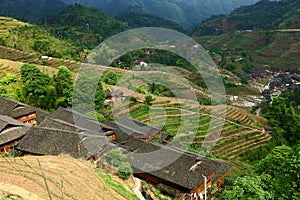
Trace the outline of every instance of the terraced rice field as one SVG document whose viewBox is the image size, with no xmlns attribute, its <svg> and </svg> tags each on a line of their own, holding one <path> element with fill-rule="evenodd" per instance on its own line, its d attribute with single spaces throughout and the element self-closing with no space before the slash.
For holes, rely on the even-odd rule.
<svg viewBox="0 0 300 200">
<path fill-rule="evenodd" d="M 139 109 L 135 107 L 130 113 L 134 113 L 135 118 L 146 123 L 149 123 L 154 126 L 163 128 L 163 130 L 171 135 L 175 136 L 173 143 L 180 144 L 182 148 L 187 148 L 189 146 L 193 147 L 193 150 L 199 152 L 202 150 L 202 145 L 204 141 L 207 143 L 214 145 L 212 152 L 218 158 L 226 160 L 237 161 L 242 153 L 248 150 L 254 149 L 264 145 L 271 139 L 271 135 L 263 129 L 263 123 L 266 121 L 263 118 L 250 114 L 243 110 L 232 106 L 227 106 L 226 110 L 218 109 L 214 115 L 211 114 L 211 107 L 200 107 L 197 112 L 193 109 L 189 109 L 186 105 L 184 109 L 176 104 L 166 106 L 165 103 L 163 106 L 157 105 L 152 106 L 148 114 L 143 113 L 139 113 Z M 218 116 L 222 116 L 222 111 L 225 117 L 226 118 L 218 118 Z M 213 124 L 210 123 L 213 118 L 215 120 Z"/>
<path fill-rule="evenodd" d="M 102 178 L 98 175 L 87 161 L 83 161 L 64 156 L 56 157 L 48 156 L 42 157 L 26 156 L 19 158 L 0 158 L 0 198 L 12 196 L 18 197 L 18 199 L 38 200 L 49 199 L 51 195 L 52 200 L 59 199 L 79 199 L 77 200 L 88 199 L 92 200 L 97 199 L 103 199 L 108 200 L 112 199 L 121 200 L 131 199 L 120 194 L 112 187 L 108 186 Z"/>
</svg>

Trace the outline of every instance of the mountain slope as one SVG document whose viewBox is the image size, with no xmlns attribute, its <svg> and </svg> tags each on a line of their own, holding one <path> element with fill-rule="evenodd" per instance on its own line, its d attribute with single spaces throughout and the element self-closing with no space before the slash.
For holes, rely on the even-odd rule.
<svg viewBox="0 0 300 200">
<path fill-rule="evenodd" d="M 66 6 L 64 3 L 59 0 L 50 0 L 52 1 L 46 0 L 1 0 L 0 3 L 0 15 L 8 16 L 24 21 L 24 20 L 29 21 L 36 21 L 44 17 L 49 14 L 57 13 L 58 12 Z"/>
<path fill-rule="evenodd" d="M 11 18 L 5 17 L 0 17 L 0 45 L 13 48 L 19 50 L 25 51 L 31 53 L 36 53 L 42 55 L 52 56 L 52 57 L 73 59 L 81 57 L 79 48 L 73 45 L 66 41 L 58 39 L 36 25 L 25 23 Z"/>
<path fill-rule="evenodd" d="M 220 34 L 225 32 L 229 32 L 237 30 L 266 30 L 287 29 L 291 28 L 295 29 L 300 27 L 300 1 L 296 0 L 272 1 L 264 0 L 259 2 L 254 5 L 241 7 L 236 9 L 227 16 L 215 16 L 198 25 L 194 30 L 194 35 L 207 35 Z"/>
<path fill-rule="evenodd" d="M 259 0 L 196 0 L 96 0 L 98 1 L 90 0 L 62 0 L 64 3 L 71 4 L 79 2 L 86 6 L 90 6 L 100 8 L 105 12 L 113 16 L 117 16 L 121 13 L 134 12 L 138 12 L 144 14 L 149 14 L 153 15 L 174 21 L 186 28 L 192 26 L 201 21 L 211 16 L 211 15 L 222 14 L 228 13 L 234 9 L 242 5 L 249 5 L 254 3 Z"/>
<path fill-rule="evenodd" d="M 144 27 L 158 27 L 167 28 L 183 32 L 183 31 L 180 25 L 175 22 L 162 18 L 151 15 L 143 14 L 132 12 L 128 13 L 122 13 L 116 17 L 118 19 L 126 23 L 129 27 L 133 28 Z"/>
<path fill-rule="evenodd" d="M 44 28 L 53 34 L 59 37 L 67 40 L 78 46 L 85 48 L 91 49 L 95 47 L 102 41 L 108 37 L 126 30 L 127 28 L 122 22 L 111 17 L 104 13 L 100 10 L 96 8 L 87 8 L 81 5 L 77 4 L 67 7 L 59 13 L 53 15 L 49 15 L 43 20 L 39 24 Z"/>
</svg>

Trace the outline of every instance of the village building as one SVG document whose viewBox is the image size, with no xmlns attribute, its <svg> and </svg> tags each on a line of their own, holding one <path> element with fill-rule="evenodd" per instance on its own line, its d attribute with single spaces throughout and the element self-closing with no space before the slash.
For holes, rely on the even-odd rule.
<svg viewBox="0 0 300 200">
<path fill-rule="evenodd" d="M 132 131 L 123 124 L 107 121 L 105 123 L 113 127 L 115 131 L 116 135 L 115 143 L 119 146 L 127 150 L 128 161 L 134 170 L 134 175 L 153 184 L 161 184 L 175 189 L 184 196 L 195 196 L 194 200 L 204 194 L 205 186 L 204 182 L 206 178 L 206 189 L 211 187 L 214 185 L 218 188 L 224 184 L 224 179 L 228 172 L 230 165 L 226 163 L 214 160 L 177 148 L 159 144 L 155 142 L 148 142 L 144 140 L 138 139 L 132 136 Z M 166 165 L 165 163 L 174 158 L 173 162 Z"/>
<path fill-rule="evenodd" d="M 55 156 L 64 154 L 69 155 L 75 158 L 82 158 L 93 161 L 96 160 L 98 153 L 102 151 L 109 142 L 107 138 L 98 134 L 91 134 L 91 132 L 85 132 L 81 133 L 62 130 L 50 128 L 38 127 L 31 127 L 23 138 L 20 142 L 15 148 L 18 150 L 28 154 L 37 155 L 51 155 Z"/>
<path fill-rule="evenodd" d="M 87 130 L 91 130 L 95 132 L 100 133 L 103 135 L 106 135 L 104 134 L 113 130 L 113 128 L 103 123 L 101 123 L 83 114 L 82 113 L 70 108 L 65 108 L 59 107 L 56 111 L 48 115 L 48 117 L 54 119 L 63 121 L 76 126 Z"/>
<path fill-rule="evenodd" d="M 141 122 L 137 120 L 130 118 L 124 117 L 119 120 L 117 120 L 116 124 L 125 132 L 128 134 L 130 134 L 131 137 L 144 140 L 148 142 L 152 139 L 155 138 L 161 138 L 162 134 L 162 132 L 161 130 L 157 128 Z"/>
<path fill-rule="evenodd" d="M 48 117 L 46 117 L 39 125 L 39 127 L 50 128 L 56 129 L 73 132 L 76 132 L 80 134 L 93 135 L 106 136 L 110 141 L 114 141 L 115 139 L 115 135 L 113 130 L 111 130 L 104 132 L 97 132 L 91 129 L 84 128 L 76 125 L 77 124 L 72 124 L 65 121 L 59 119 L 55 119 Z"/>
<path fill-rule="evenodd" d="M 121 90 L 118 89 L 112 92 L 108 93 L 105 101 L 105 105 L 113 106 L 120 103 L 125 99 L 124 94 Z"/>
<path fill-rule="evenodd" d="M 5 153 L 12 149 L 22 138 L 26 133 L 29 128 L 29 125 L 27 125 L 11 118 L 7 116 L 0 115 L 0 155 Z"/>
<path fill-rule="evenodd" d="M 206 189 L 210 188 L 214 185 L 219 189 L 224 183 L 224 179 L 228 172 L 230 165 L 226 163 L 214 160 L 195 154 L 156 143 L 147 142 L 129 137 L 127 140 L 122 142 L 121 146 L 129 150 L 128 157 L 128 161 L 133 166 L 135 176 L 148 181 L 154 184 L 162 184 L 175 189 L 184 195 L 187 194 L 199 197 L 204 194 L 205 186 L 204 181 L 206 176 Z M 165 167 L 165 163 L 171 162 Z"/>
<path fill-rule="evenodd" d="M 40 122 L 48 113 L 48 112 L 42 110 L 34 107 L 32 107 L 17 101 L 13 99 L 8 98 L 0 97 L 0 114 L 8 116 L 14 119 L 23 123 L 30 124 L 28 125 L 34 126 Z"/>
</svg>

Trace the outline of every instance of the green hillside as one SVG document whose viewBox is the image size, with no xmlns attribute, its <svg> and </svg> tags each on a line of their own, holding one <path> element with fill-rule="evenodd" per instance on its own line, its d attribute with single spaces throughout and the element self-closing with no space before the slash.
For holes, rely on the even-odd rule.
<svg viewBox="0 0 300 200">
<path fill-rule="evenodd" d="M 48 16 L 43 20 L 39 24 L 44 28 L 54 35 L 67 40 L 78 46 L 86 48 L 91 49 L 95 47 L 102 41 L 108 37 L 126 30 L 128 28 L 120 21 L 112 18 L 96 8 L 86 8 L 81 5 L 77 4 L 68 7 L 63 10 L 58 14 Z"/>
<path fill-rule="evenodd" d="M 296 69 L 294 68 L 299 68 L 300 63 L 299 59 L 300 55 L 299 51 L 300 45 L 300 32 L 297 30 L 284 30 L 282 31 L 238 31 L 217 36 L 209 36 L 195 37 L 205 48 L 210 49 L 220 66 L 227 67 L 231 71 L 244 67 L 245 73 L 255 66 L 260 67 L 264 67 L 265 65 Z"/>
<path fill-rule="evenodd" d="M 59 39 L 54 37 L 49 33 L 38 26 L 21 22 L 17 20 L 10 18 L 4 17 L 0 17 L 0 45 L 13 48 L 22 51 L 35 53 L 41 55 L 45 55 L 59 58 L 72 59 L 79 59 L 81 57 L 79 48 L 75 46 L 64 40 Z"/>
<path fill-rule="evenodd" d="M 216 16 L 212 17 L 204 22 L 199 24 L 193 31 L 193 35 L 212 35 L 225 33 L 230 32 L 237 30 L 266 30 L 289 29 L 294 29 L 300 27 L 300 2 L 296 0 L 272 1 L 268 0 L 264 0 L 259 2 L 254 5 L 241 7 L 236 9 L 227 16 Z"/>
</svg>

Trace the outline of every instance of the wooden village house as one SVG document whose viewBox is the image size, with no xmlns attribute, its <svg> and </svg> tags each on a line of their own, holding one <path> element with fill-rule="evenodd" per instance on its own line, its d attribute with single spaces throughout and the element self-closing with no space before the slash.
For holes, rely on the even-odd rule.
<svg viewBox="0 0 300 200">
<path fill-rule="evenodd" d="M 106 121 L 105 123 L 110 126 L 113 127 L 116 135 L 116 139 L 114 142 L 119 146 L 127 150 L 128 161 L 134 169 L 134 175 L 155 185 L 160 184 L 173 188 L 182 194 L 182 198 L 187 199 L 195 199 L 199 198 L 204 194 L 205 186 L 204 181 L 206 176 L 206 187 L 209 188 L 215 185 L 219 188 L 224 184 L 224 179 L 228 172 L 230 165 L 226 163 L 214 160 L 189 152 L 177 148 L 159 144 L 155 142 L 148 142 L 145 140 L 135 138 L 130 128 L 126 128 L 126 125 L 118 122 L 112 122 Z"/>
<path fill-rule="evenodd" d="M 124 100 L 124 93 L 120 90 L 118 89 L 114 91 L 109 93 L 108 94 L 105 101 L 105 105 L 113 106 L 120 103 Z"/>
<path fill-rule="evenodd" d="M 11 118 L 7 116 L 0 115 L 0 155 L 1 155 L 7 152 L 19 142 L 29 129 L 29 125 L 27 125 Z"/>
<path fill-rule="evenodd" d="M 26 105 L 13 99 L 0 97 L 0 114 L 8 116 L 20 122 L 28 124 L 32 126 L 33 126 L 40 122 L 43 118 L 45 116 L 48 114 L 47 112 L 37 108 Z"/>
<path fill-rule="evenodd" d="M 134 138 L 144 140 L 148 142 L 152 139 L 155 138 L 159 138 L 162 136 L 162 132 L 161 130 L 157 128 L 141 122 L 137 120 L 130 118 L 124 117 L 122 118 L 115 123 L 124 130 L 124 132 L 128 133 Z"/>
<path fill-rule="evenodd" d="M 92 119 L 81 113 L 73 109 L 59 107 L 56 111 L 48 115 L 48 117 L 56 120 L 60 120 L 65 122 L 69 124 L 71 124 L 80 129 L 91 130 L 91 131 L 99 133 L 104 136 L 108 136 L 108 138 L 112 141 L 116 140 L 115 139 L 115 135 L 113 131 L 113 128 L 103 123 L 98 122 L 94 119 Z M 52 126 L 55 127 L 55 125 Z"/>
</svg>

